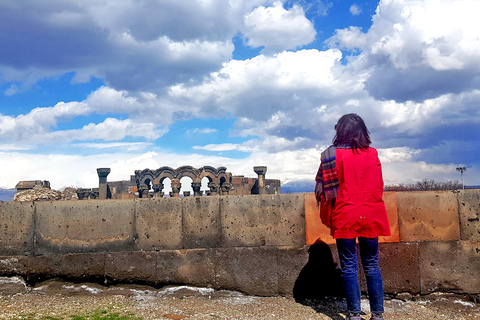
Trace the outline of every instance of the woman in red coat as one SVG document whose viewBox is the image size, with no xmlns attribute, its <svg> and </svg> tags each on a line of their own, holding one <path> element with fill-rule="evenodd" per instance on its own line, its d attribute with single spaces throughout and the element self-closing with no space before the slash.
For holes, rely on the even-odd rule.
<svg viewBox="0 0 480 320">
<path fill-rule="evenodd" d="M 337 246 L 347 300 L 348 315 L 346 319 L 360 320 L 361 310 L 360 306 L 361 298 L 357 272 L 358 267 L 356 239 L 358 238 L 361 259 L 366 278 L 372 319 L 376 320 L 383 319 L 384 305 L 383 282 L 378 262 L 378 236 L 390 236 L 390 230 L 384 203 L 382 199 L 383 189 L 383 182 L 381 166 L 376 149 L 370 147 L 371 142 L 367 128 L 362 118 L 355 114 L 348 114 L 341 117 L 335 126 L 336 134 L 333 140 L 333 145 L 326 149 L 321 156 L 321 163 L 316 178 L 315 196 L 321 205 L 321 221 L 330 228 L 332 236 L 336 239 Z"/>
</svg>

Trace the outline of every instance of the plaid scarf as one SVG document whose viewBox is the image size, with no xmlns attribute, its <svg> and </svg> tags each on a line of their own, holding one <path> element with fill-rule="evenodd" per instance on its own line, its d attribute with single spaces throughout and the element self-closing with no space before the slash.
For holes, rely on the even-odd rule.
<svg viewBox="0 0 480 320">
<path fill-rule="evenodd" d="M 324 195 L 326 201 L 333 199 L 337 197 L 339 186 L 339 182 L 337 174 L 336 163 L 336 146 L 329 146 L 321 155 L 321 163 L 315 179 L 317 183 L 321 186 L 321 191 Z"/>
</svg>

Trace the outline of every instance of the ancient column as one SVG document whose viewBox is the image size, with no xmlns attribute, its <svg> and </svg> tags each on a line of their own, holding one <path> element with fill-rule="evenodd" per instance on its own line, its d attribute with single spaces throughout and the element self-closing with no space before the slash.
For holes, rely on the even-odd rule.
<svg viewBox="0 0 480 320">
<path fill-rule="evenodd" d="M 145 184 L 141 184 L 138 188 L 139 198 L 148 198 L 148 194 L 149 190 L 148 186 Z"/>
<path fill-rule="evenodd" d="M 179 197 L 180 190 L 181 188 L 181 184 L 179 179 L 173 179 L 171 180 L 172 196 L 175 197 Z"/>
<path fill-rule="evenodd" d="M 196 197 L 198 196 L 202 196 L 200 189 L 201 189 L 201 183 L 199 182 L 192 182 L 192 184 L 191 185 L 194 192 L 194 196 Z"/>
<path fill-rule="evenodd" d="M 210 195 L 214 196 L 219 194 L 219 187 L 220 187 L 219 183 L 211 182 L 209 182 L 208 185 L 209 189 L 210 187 L 210 192 L 209 196 Z"/>
<path fill-rule="evenodd" d="M 228 195 L 230 190 L 231 190 L 232 184 L 230 183 L 223 183 L 221 187 L 222 195 Z"/>
<path fill-rule="evenodd" d="M 107 177 L 110 172 L 110 168 L 99 168 L 98 167 L 97 172 L 99 179 L 99 194 L 98 198 L 101 199 L 107 199 Z"/>
<path fill-rule="evenodd" d="M 258 177 L 258 181 L 257 179 L 258 185 L 258 193 L 261 194 L 266 194 L 267 192 L 265 185 L 265 176 L 267 169 L 267 167 L 265 166 L 256 166 L 253 168 L 255 173 L 257 173 Z"/>
<path fill-rule="evenodd" d="M 154 183 L 152 186 L 156 198 L 162 198 L 164 194 L 162 191 L 164 187 L 165 186 L 161 183 Z"/>
</svg>

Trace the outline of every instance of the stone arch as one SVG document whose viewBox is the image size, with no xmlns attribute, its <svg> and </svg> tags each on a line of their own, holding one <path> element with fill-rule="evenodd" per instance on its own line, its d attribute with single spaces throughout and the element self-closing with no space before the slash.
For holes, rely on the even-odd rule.
<svg viewBox="0 0 480 320">
<path fill-rule="evenodd" d="M 163 179 L 162 177 L 161 183 L 163 187 L 163 197 L 170 197 L 170 192 L 172 191 L 171 184 L 172 179 L 169 177 L 164 177 Z"/>
<path fill-rule="evenodd" d="M 182 195 L 187 196 L 186 193 L 188 193 L 188 196 L 194 196 L 194 192 L 193 185 L 192 186 L 194 180 L 189 176 L 187 175 L 185 175 L 180 178 L 181 187 L 180 194 L 184 194 Z"/>
<path fill-rule="evenodd" d="M 201 185 L 204 178 L 208 178 L 208 187 L 211 195 L 218 195 L 223 193 L 227 194 L 230 189 L 232 179 L 231 174 L 227 172 L 225 167 L 215 168 L 211 166 L 205 166 L 197 169 L 191 166 L 182 166 L 176 169 L 166 166 L 153 171 L 149 169 L 135 171 L 135 175 L 139 196 L 142 197 L 142 194 L 152 189 L 157 197 L 163 196 L 166 190 L 162 191 L 164 188 L 164 181 L 167 177 L 171 182 L 172 191 L 173 196 L 179 196 L 181 187 L 180 179 L 187 177 L 192 180 L 191 186 L 196 197 L 201 195 Z M 188 188 L 188 186 L 183 187 Z"/>
<path fill-rule="evenodd" d="M 202 192 L 201 193 L 202 196 L 203 194 L 207 195 L 211 192 L 209 192 L 208 183 L 210 183 L 211 182 L 209 178 L 207 177 L 203 177 L 200 184 Z"/>
<path fill-rule="evenodd" d="M 184 177 L 188 177 L 192 179 L 192 182 L 199 182 L 201 181 L 200 174 L 199 170 L 194 168 L 190 166 L 183 166 L 176 169 L 176 173 L 177 179 L 180 179 Z"/>
<path fill-rule="evenodd" d="M 152 187 L 154 183 L 154 176 L 155 176 L 154 172 L 148 169 L 146 169 L 142 171 L 135 171 L 135 177 L 137 188 L 138 193 L 140 198 L 145 197 L 147 196 L 149 191 Z"/>
<path fill-rule="evenodd" d="M 159 182 L 163 181 L 163 179 L 167 177 L 171 179 L 175 179 L 176 178 L 176 174 L 174 169 L 170 167 L 166 166 L 165 166 L 156 170 L 155 174 L 156 178 Z"/>
</svg>

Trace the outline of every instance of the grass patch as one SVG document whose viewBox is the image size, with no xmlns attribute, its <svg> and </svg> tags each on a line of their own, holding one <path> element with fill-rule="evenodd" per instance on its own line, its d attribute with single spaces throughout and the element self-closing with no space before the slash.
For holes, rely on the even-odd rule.
<svg viewBox="0 0 480 320">
<path fill-rule="evenodd" d="M 72 320 L 141 320 L 141 318 L 135 316 L 130 314 L 128 315 L 122 315 L 118 313 L 110 313 L 109 311 L 105 310 L 96 310 L 91 314 L 79 316 L 75 315 L 71 315 L 70 318 Z"/>
<path fill-rule="evenodd" d="M 142 319 L 134 316 L 126 315 L 121 315 L 118 313 L 112 313 L 110 314 L 97 315 L 85 316 L 78 316 L 74 315 L 70 316 L 70 320 L 140 320 Z"/>
</svg>

